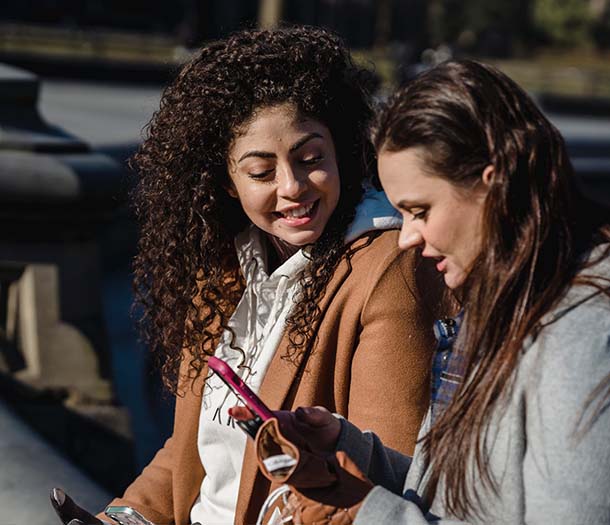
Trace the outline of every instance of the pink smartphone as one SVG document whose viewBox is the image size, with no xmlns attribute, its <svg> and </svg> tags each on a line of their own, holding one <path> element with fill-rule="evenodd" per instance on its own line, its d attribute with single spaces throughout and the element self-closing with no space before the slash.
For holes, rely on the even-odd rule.
<svg viewBox="0 0 610 525">
<path fill-rule="evenodd" d="M 208 365 L 243 403 L 257 416 L 264 422 L 274 417 L 272 412 L 260 399 L 243 381 L 224 360 L 211 356 L 208 360 Z"/>
</svg>

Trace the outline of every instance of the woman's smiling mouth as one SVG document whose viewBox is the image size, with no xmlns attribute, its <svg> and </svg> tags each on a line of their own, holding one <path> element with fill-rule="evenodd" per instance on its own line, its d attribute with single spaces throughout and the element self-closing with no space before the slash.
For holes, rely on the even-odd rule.
<svg viewBox="0 0 610 525">
<path fill-rule="evenodd" d="M 314 217 L 318 208 L 319 199 L 315 200 L 315 201 L 297 206 L 285 208 L 281 211 L 276 211 L 272 212 L 274 216 L 278 218 L 283 223 L 290 226 L 301 226 L 310 222 Z"/>
</svg>

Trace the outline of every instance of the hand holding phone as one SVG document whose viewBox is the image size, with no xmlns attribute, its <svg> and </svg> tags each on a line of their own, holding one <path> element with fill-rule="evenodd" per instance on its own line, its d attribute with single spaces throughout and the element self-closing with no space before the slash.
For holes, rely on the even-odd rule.
<svg viewBox="0 0 610 525">
<path fill-rule="evenodd" d="M 280 429 L 284 437 L 300 448 L 322 453 L 331 453 L 335 451 L 341 428 L 340 420 L 324 407 L 318 406 L 314 407 L 299 407 L 294 412 L 285 410 L 275 411 L 274 416 L 278 421 Z M 249 419 L 253 417 L 248 408 L 243 406 L 236 406 L 229 409 L 229 413 L 236 421 Z"/>
<path fill-rule="evenodd" d="M 263 422 L 274 417 L 274 414 L 231 368 L 226 362 L 219 358 L 212 356 L 208 360 L 208 366 L 228 387 L 235 395 L 253 414 L 255 418 L 244 420 L 236 420 L 236 422 L 241 429 L 253 438 L 255 437 L 258 429 Z"/>
</svg>

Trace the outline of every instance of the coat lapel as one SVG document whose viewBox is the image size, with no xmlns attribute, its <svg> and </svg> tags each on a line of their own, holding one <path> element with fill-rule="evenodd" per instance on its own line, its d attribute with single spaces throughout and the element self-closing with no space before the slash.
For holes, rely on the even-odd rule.
<svg viewBox="0 0 610 525">
<path fill-rule="evenodd" d="M 258 470 L 257 463 L 252 440 L 248 440 L 242 467 L 239 492 L 236 508 L 236 525 L 255 523 L 260 508 L 268 492 L 270 484 Z M 262 382 L 258 395 L 273 410 L 285 409 L 284 404 L 302 366 L 302 360 L 296 363 L 286 359 L 281 358 L 289 344 L 288 334 L 285 332 Z M 321 314 L 314 330 L 314 337 L 318 330 L 321 320 L 335 295 L 350 272 L 350 266 L 343 260 L 333 276 L 319 305 Z M 238 516 L 244 520 L 240 524 L 237 520 Z"/>
<path fill-rule="evenodd" d="M 185 386 L 184 398 L 177 402 L 175 418 L 181 422 L 180 426 L 181 430 L 180 437 L 175 446 L 177 456 L 175 472 L 173 474 L 173 483 L 177 485 L 178 479 L 181 486 L 175 486 L 173 491 L 174 497 L 175 524 L 190 524 L 190 511 L 199 492 L 205 474 L 199 457 L 198 444 L 198 434 L 204 379 L 208 374 L 208 369 L 206 364 L 200 375 L 193 381 L 192 386 Z"/>
</svg>

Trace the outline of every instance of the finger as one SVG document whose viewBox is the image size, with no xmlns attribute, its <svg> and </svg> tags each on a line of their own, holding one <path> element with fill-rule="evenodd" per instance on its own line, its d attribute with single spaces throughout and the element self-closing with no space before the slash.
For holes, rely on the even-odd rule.
<svg viewBox="0 0 610 525">
<path fill-rule="evenodd" d="M 77 519 L 87 525 L 98 525 L 102 523 L 101 521 L 79 506 L 61 489 L 57 488 L 53 488 L 51 491 L 50 496 L 51 503 L 63 524 L 67 524 L 75 519 Z"/>
<path fill-rule="evenodd" d="M 59 488 L 52 488 L 50 496 L 52 505 L 56 509 L 60 507 L 64 504 L 66 496 L 63 490 Z"/>
<path fill-rule="evenodd" d="M 251 419 L 255 417 L 253 413 L 245 406 L 236 406 L 229 408 L 228 412 L 231 417 L 236 420 L 243 421 Z"/>
<path fill-rule="evenodd" d="M 307 443 L 304 436 L 304 430 L 309 428 L 309 427 L 299 422 L 296 418 L 294 413 L 290 411 L 276 411 L 274 414 L 278 420 L 280 429 L 284 437 L 300 448 L 304 447 Z"/>
<path fill-rule="evenodd" d="M 326 408 L 317 406 L 318 407 L 300 407 L 295 411 L 295 415 L 298 421 L 314 427 L 320 427 L 328 425 L 331 423 L 334 417 Z"/>
</svg>

